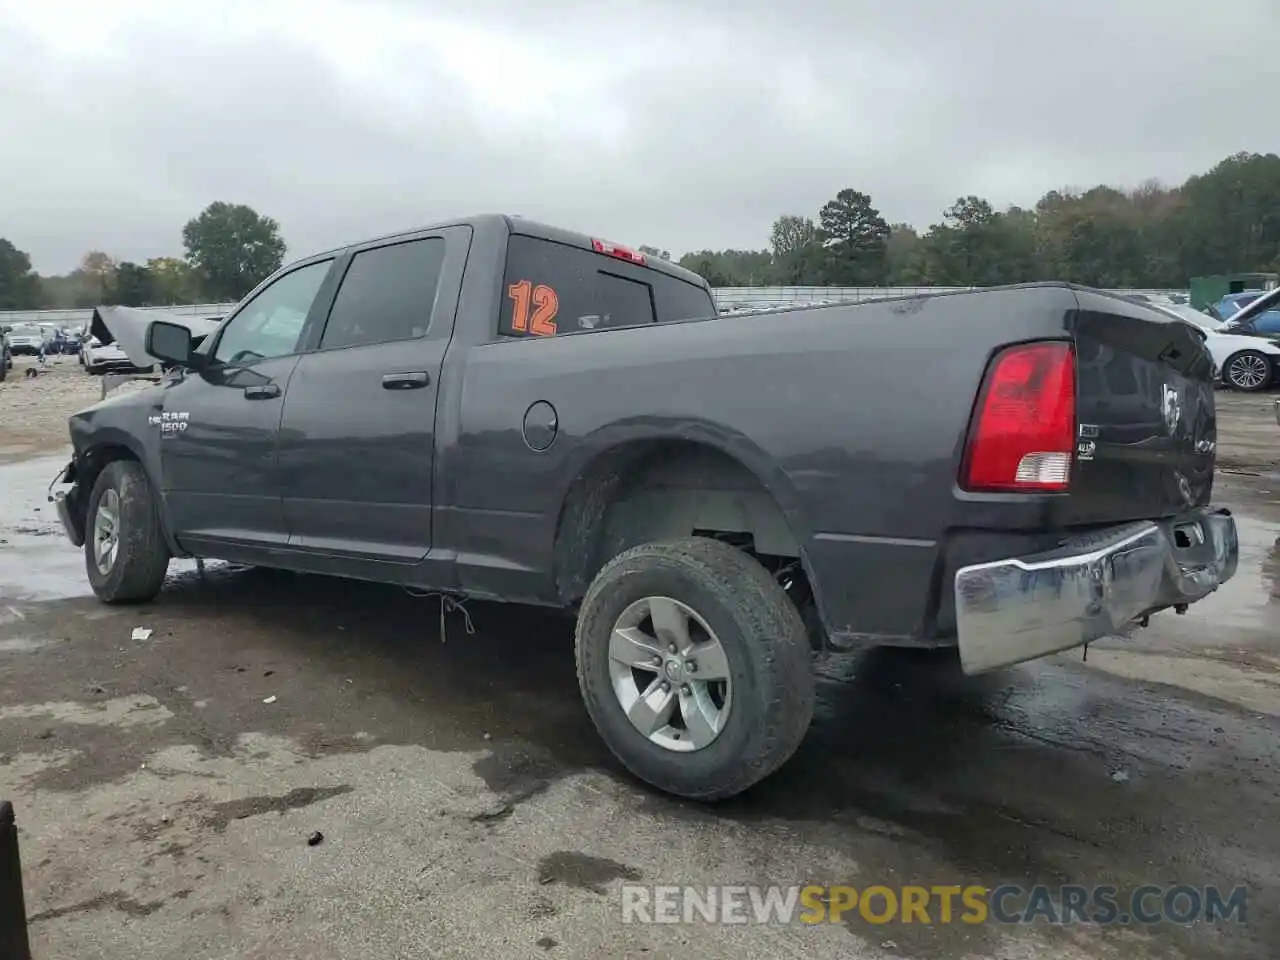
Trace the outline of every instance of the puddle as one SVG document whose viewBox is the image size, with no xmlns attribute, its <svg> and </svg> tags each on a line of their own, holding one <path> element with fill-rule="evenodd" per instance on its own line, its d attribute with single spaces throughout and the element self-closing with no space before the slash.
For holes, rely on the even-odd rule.
<svg viewBox="0 0 1280 960">
<path fill-rule="evenodd" d="M 20 653 L 33 652 L 62 641 L 52 638 L 16 637 L 0 640 L 0 654 L 11 653 Z"/>
<path fill-rule="evenodd" d="M 60 702 L 37 704 L 19 704 L 0 707 L 0 720 L 40 719 L 46 718 L 57 723 L 122 727 L 162 724 L 173 717 L 173 713 L 152 696 L 139 695 L 94 703 Z"/>
<path fill-rule="evenodd" d="M 0 506 L 0 623 L 23 618 L 13 603 L 66 599 L 91 595 L 85 572 L 83 551 L 66 539 L 54 505 L 47 500 L 47 486 L 67 460 L 66 454 L 0 465 L 0 490 L 5 491 Z M 183 575 L 197 570 L 192 560 L 173 560 L 170 566 L 170 576 Z"/>
</svg>

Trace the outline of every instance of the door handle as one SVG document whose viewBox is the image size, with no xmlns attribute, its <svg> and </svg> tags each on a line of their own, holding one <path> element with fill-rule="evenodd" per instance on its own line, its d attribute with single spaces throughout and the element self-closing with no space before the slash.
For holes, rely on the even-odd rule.
<svg viewBox="0 0 1280 960">
<path fill-rule="evenodd" d="M 425 387 L 431 382 L 427 371 L 410 372 L 384 375 L 382 379 L 383 389 L 396 390 L 417 389 Z"/>
<path fill-rule="evenodd" d="M 269 399 L 278 397 L 282 394 L 280 388 L 276 383 L 267 383 L 267 384 L 248 386 L 244 388 L 243 392 L 245 397 L 252 400 L 261 399 Z"/>
</svg>

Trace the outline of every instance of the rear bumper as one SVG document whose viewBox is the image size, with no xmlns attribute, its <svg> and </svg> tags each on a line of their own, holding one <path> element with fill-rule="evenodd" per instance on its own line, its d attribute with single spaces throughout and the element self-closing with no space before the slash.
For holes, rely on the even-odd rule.
<svg viewBox="0 0 1280 960">
<path fill-rule="evenodd" d="M 1182 608 L 1203 598 L 1234 575 L 1238 561 L 1238 538 L 1234 519 L 1228 512 L 1203 510 L 1174 521 L 1132 523 L 1071 539 L 1052 551 L 963 567 L 954 577 L 958 643 L 963 672 L 974 674 L 1083 645 L 1104 636 L 1127 633 L 1136 619 L 1172 606 Z"/>
</svg>

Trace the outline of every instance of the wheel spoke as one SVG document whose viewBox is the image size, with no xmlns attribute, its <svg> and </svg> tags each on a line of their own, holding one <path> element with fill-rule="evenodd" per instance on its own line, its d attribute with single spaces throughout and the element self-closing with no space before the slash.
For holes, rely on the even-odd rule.
<svg viewBox="0 0 1280 960">
<path fill-rule="evenodd" d="M 704 684 L 699 683 L 690 687 L 688 693 L 681 692 L 679 699 L 680 708 L 687 732 L 687 738 L 696 750 L 708 745 L 717 737 L 720 731 L 721 714 L 711 698 Z"/>
<path fill-rule="evenodd" d="M 688 621 L 685 614 L 675 602 L 667 598 L 653 597 L 648 600 L 649 611 L 658 640 L 665 646 L 674 644 L 679 652 L 686 652 L 691 645 Z"/>
<path fill-rule="evenodd" d="M 655 671 L 660 664 L 661 658 L 657 643 L 637 627 L 630 628 L 615 628 L 610 638 L 609 655 L 611 659 L 629 666 L 646 668 Z"/>
<path fill-rule="evenodd" d="M 628 717 L 640 732 L 649 736 L 668 725 L 677 701 L 676 695 L 668 684 L 664 690 L 664 685 L 660 678 L 655 678 L 648 688 L 637 698 L 628 711 Z"/>
<path fill-rule="evenodd" d="M 690 652 L 686 662 L 692 662 L 697 668 L 690 671 L 692 677 L 700 681 L 728 680 L 730 678 L 729 665 L 722 645 L 713 640 L 696 645 Z"/>
</svg>

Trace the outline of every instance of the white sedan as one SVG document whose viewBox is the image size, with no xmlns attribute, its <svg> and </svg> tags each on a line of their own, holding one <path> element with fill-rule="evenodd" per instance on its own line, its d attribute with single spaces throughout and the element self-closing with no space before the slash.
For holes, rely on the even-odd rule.
<svg viewBox="0 0 1280 960">
<path fill-rule="evenodd" d="M 1148 300 L 1149 304 L 1160 311 L 1196 325 L 1206 333 L 1205 343 L 1215 362 L 1215 373 L 1226 385 L 1242 391 L 1254 392 L 1263 390 L 1280 380 L 1280 345 L 1265 337 L 1224 332 L 1227 325 L 1185 304 Z"/>
<path fill-rule="evenodd" d="M 137 368 L 116 342 L 104 345 L 95 337 L 90 337 L 83 345 L 81 353 L 81 362 L 89 373 L 96 375 L 116 371 L 131 371 Z"/>
</svg>

